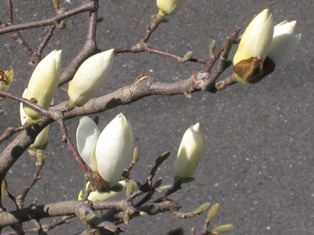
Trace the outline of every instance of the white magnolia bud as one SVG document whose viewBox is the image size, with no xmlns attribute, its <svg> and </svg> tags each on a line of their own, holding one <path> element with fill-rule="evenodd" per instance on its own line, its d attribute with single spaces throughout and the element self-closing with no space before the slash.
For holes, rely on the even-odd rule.
<svg viewBox="0 0 314 235">
<path fill-rule="evenodd" d="M 90 168 L 92 170 L 96 172 L 97 170 L 97 164 L 95 154 L 95 150 L 96 146 L 100 133 L 100 131 L 98 127 L 94 121 L 90 118 L 86 116 L 80 119 L 78 129 L 77 127 L 76 135 L 76 139 L 78 151 L 83 160 Z"/>
<path fill-rule="evenodd" d="M 169 15 L 173 14 L 178 11 L 178 10 L 181 6 L 183 2 L 183 0 L 158 0 L 156 1 L 157 7 L 158 7 L 160 11 L 159 14 L 163 16 L 165 15 Z"/>
<path fill-rule="evenodd" d="M 272 40 L 274 27 L 273 22 L 273 17 L 269 10 L 267 8 L 253 18 L 249 25 L 246 29 L 242 37 L 240 42 L 236 53 L 233 59 L 233 64 L 235 65 L 241 61 L 241 60 L 245 60 L 254 57 L 259 58 L 264 61 L 269 51 L 270 45 Z"/>
<path fill-rule="evenodd" d="M 130 123 L 121 112 L 106 126 L 100 135 L 97 143 L 95 152 L 97 164 L 98 173 L 104 181 L 105 181 L 112 187 L 119 181 L 124 170 L 132 160 L 134 145 L 134 139 L 133 134 L 132 127 Z"/>
<path fill-rule="evenodd" d="M 1 201 L 1 202 L 2 207 L 8 195 L 7 188 L 7 184 L 6 180 L 3 180 L 1 183 L 1 193 L 0 195 L 1 199 L 0 197 Z"/>
<path fill-rule="evenodd" d="M 78 69 L 69 85 L 68 91 L 68 95 L 70 99 L 70 104 L 74 106 L 82 106 L 89 101 L 92 97 L 95 91 L 101 84 L 109 73 L 110 69 L 112 65 L 114 53 L 114 49 L 110 49 L 101 53 L 96 54 L 84 61 Z"/>
<path fill-rule="evenodd" d="M 274 31 L 273 38 L 268 56 L 271 60 L 275 63 L 276 67 L 284 65 L 287 60 L 291 57 L 294 51 L 299 43 L 301 36 L 301 34 L 294 34 L 295 30 L 296 21 L 290 21 L 292 22 L 284 21 L 274 26 Z"/>
<path fill-rule="evenodd" d="M 124 180 L 120 181 L 115 186 L 115 188 L 117 188 L 120 190 L 110 190 L 109 192 L 105 192 L 93 191 L 89 194 L 88 199 L 88 200 L 93 202 L 100 201 L 106 201 L 118 195 L 126 186 L 126 181 Z"/>
<path fill-rule="evenodd" d="M 49 108 L 50 105 L 57 90 L 58 84 L 60 79 L 61 67 L 61 55 L 62 51 L 60 50 L 58 51 L 54 50 L 38 63 L 30 79 L 27 87 L 27 91 L 26 98 L 33 101 L 38 105 L 46 109 Z M 42 116 L 38 112 L 30 108 L 31 107 L 24 106 L 24 110 L 29 117 L 33 119 L 38 119 Z"/>
<path fill-rule="evenodd" d="M 206 140 L 206 136 L 202 133 L 202 129 L 200 123 L 196 123 L 196 124 L 188 128 L 184 134 L 182 138 L 180 146 L 178 152 L 176 161 L 174 167 L 174 171 L 176 179 L 183 179 L 192 177 L 197 166 L 200 161 L 205 150 Z"/>
<path fill-rule="evenodd" d="M 48 141 L 49 125 L 48 125 L 39 133 L 35 139 L 34 143 L 29 147 L 33 148 L 40 149 L 42 150 L 46 148 Z M 20 119 L 22 126 L 29 118 L 29 117 L 25 112 L 23 107 L 23 103 L 20 103 Z M 25 89 L 23 93 L 22 97 L 25 98 L 27 91 L 27 89 Z"/>
<path fill-rule="evenodd" d="M 0 69 L 0 90 L 3 91 L 8 91 L 13 81 L 14 77 L 14 71 L 12 67 L 11 66 L 10 70 L 4 70 Z M 3 98 L 4 100 L 4 97 L 0 97 L 0 102 Z"/>
</svg>

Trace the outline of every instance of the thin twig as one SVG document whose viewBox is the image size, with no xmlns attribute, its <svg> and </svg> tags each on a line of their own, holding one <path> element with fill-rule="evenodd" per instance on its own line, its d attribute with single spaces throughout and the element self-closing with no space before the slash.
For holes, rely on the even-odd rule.
<svg viewBox="0 0 314 235">
<path fill-rule="evenodd" d="M 176 60 L 181 63 L 182 59 L 183 61 L 183 56 L 176 55 L 168 52 L 152 48 L 153 47 L 148 46 L 147 51 L 148 52 L 153 54 L 160 55 L 167 57 L 172 58 Z M 187 61 L 199 63 L 204 64 L 206 63 L 205 60 L 200 59 L 192 57 L 191 58 L 187 60 Z"/>
<path fill-rule="evenodd" d="M 90 11 L 94 11 L 96 8 L 96 1 L 86 1 L 86 2 L 78 7 L 74 8 L 63 13 L 52 17 L 47 19 L 35 21 L 34 22 L 24 23 L 13 25 L 8 26 L 4 28 L 0 29 L 0 35 L 2 34 L 29 29 L 34 28 L 41 27 L 49 25 L 54 25 L 56 21 L 57 22 L 75 15 L 85 12 Z"/>
<path fill-rule="evenodd" d="M 13 32 L 9 33 L 9 36 L 17 42 L 26 52 L 29 57 L 31 57 L 33 62 L 37 62 L 40 61 L 36 59 L 36 56 L 33 49 L 31 47 L 24 39 L 20 33 L 16 31 L 17 32 Z M 13 5 L 11 0 L 7 0 L 8 10 L 8 17 L 7 24 L 3 24 L 0 26 L 5 27 L 9 25 L 13 25 L 14 24 L 13 9 Z"/>
<path fill-rule="evenodd" d="M 46 224 L 42 225 L 43 230 L 46 232 L 47 232 L 60 225 L 67 223 L 71 220 L 77 216 L 72 215 L 70 216 L 63 216 L 63 217 L 58 219 L 54 219 L 52 223 L 48 224 Z"/>
<path fill-rule="evenodd" d="M 90 56 L 94 54 L 97 50 L 96 40 L 97 22 L 97 18 L 98 0 L 94 0 L 93 3 L 93 7 L 90 14 L 88 24 L 88 30 L 85 43 L 82 49 L 75 57 L 70 63 L 61 75 L 60 79 L 59 86 L 61 86 L 71 80 L 73 77 L 78 68 L 82 63 L 85 60 Z"/>
<path fill-rule="evenodd" d="M 7 97 L 11 99 L 19 102 L 24 104 L 24 105 L 28 106 L 44 115 L 48 117 L 50 117 L 50 112 L 38 105 L 29 100 L 15 95 L 9 92 L 1 91 L 0 89 L 0 96 L 2 96 Z"/>
<path fill-rule="evenodd" d="M 170 58 L 175 59 L 177 62 L 182 63 L 184 56 L 177 55 L 161 50 L 159 50 L 147 45 L 147 44 L 143 42 L 139 42 L 133 46 L 127 47 L 119 47 L 114 49 L 115 53 L 115 54 L 128 53 L 140 53 L 147 52 L 153 54 L 159 55 Z M 188 61 L 202 64 L 206 64 L 205 60 L 196 58 L 194 57 L 192 57 L 185 61 Z"/>
<path fill-rule="evenodd" d="M 177 191 L 181 189 L 182 181 L 178 180 L 175 180 L 175 181 L 170 189 L 167 190 L 165 194 L 153 202 L 159 203 L 157 202 L 160 202 L 164 200 L 169 196 Z"/>
<path fill-rule="evenodd" d="M 13 5 L 11 0 L 7 0 L 8 16 L 7 22 L 10 24 L 13 23 Z"/>
<path fill-rule="evenodd" d="M 67 132 L 66 127 L 64 123 L 63 115 L 61 114 L 63 116 L 58 119 L 60 120 L 57 120 L 58 124 L 59 124 L 60 130 L 62 134 L 65 139 L 65 140 L 75 159 L 79 165 L 85 176 L 89 175 L 89 170 L 84 162 L 81 157 L 72 141 Z"/>
<path fill-rule="evenodd" d="M 21 195 L 20 195 L 22 200 L 24 200 L 28 193 L 35 184 L 39 181 L 41 177 L 39 176 L 42 168 L 43 168 L 45 162 L 45 158 L 44 156 L 40 158 L 37 158 L 36 163 L 36 170 L 32 180 L 29 185 L 30 186 L 25 187 Z"/>
<path fill-rule="evenodd" d="M 46 46 L 51 38 L 52 38 L 54 30 L 56 29 L 56 25 L 51 25 L 49 28 L 49 29 L 46 35 L 38 47 L 37 52 L 38 55 L 41 55 L 43 50 Z"/>
<path fill-rule="evenodd" d="M 231 48 L 231 47 L 227 50 L 229 51 L 224 50 L 226 49 L 226 42 L 225 45 L 220 47 L 218 51 L 215 52 L 212 56 L 212 57 L 207 64 L 207 65 L 204 71 L 211 73 L 209 72 L 211 72 L 214 65 L 220 57 L 223 52 L 226 51 L 227 55 L 225 55 L 225 59 L 227 59 L 227 56 Z M 236 44 L 238 41 L 239 34 L 241 30 L 240 28 L 237 28 L 229 38 L 233 44 Z"/>
<path fill-rule="evenodd" d="M 7 127 L 1 135 L 0 138 L 0 143 L 5 140 L 9 138 L 15 133 L 19 132 L 26 129 L 29 126 L 27 125 L 22 125 L 22 126 L 14 128 L 15 127 Z"/>
<path fill-rule="evenodd" d="M 157 16 L 153 17 L 153 19 L 152 19 L 150 27 L 149 26 L 145 34 L 141 40 L 142 42 L 147 43 L 149 39 L 152 34 L 162 22 L 163 20 L 163 18 L 159 17 L 158 18 L 158 14 Z"/>
</svg>

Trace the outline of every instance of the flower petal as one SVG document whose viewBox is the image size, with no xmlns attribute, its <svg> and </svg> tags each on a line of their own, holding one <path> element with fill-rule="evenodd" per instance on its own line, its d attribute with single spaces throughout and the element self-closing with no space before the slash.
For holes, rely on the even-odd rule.
<svg viewBox="0 0 314 235">
<path fill-rule="evenodd" d="M 272 39 L 274 27 L 273 26 L 273 17 L 269 10 L 265 9 L 254 18 L 246 29 L 242 37 L 236 53 L 233 59 L 233 64 L 235 65 L 242 60 L 248 59 L 252 57 L 256 57 L 262 59 L 263 62 L 268 53 L 269 49 Z"/>
<path fill-rule="evenodd" d="M 296 48 L 299 43 L 301 36 L 301 34 L 293 35 L 295 34 L 284 34 L 277 36 L 273 39 L 268 57 L 275 63 L 277 69 L 280 65 L 282 67 L 287 61 L 287 60 L 291 58 Z"/>
<path fill-rule="evenodd" d="M 134 144 L 134 140 L 133 133 L 131 125 L 122 113 L 120 113 L 106 126 L 100 135 L 97 143 L 95 152 L 96 156 L 98 173 L 111 187 L 115 185 L 119 180 L 122 174 L 125 167 L 131 162 L 133 154 Z"/>
<path fill-rule="evenodd" d="M 112 66 L 113 59 L 114 55 L 114 49 L 110 49 L 101 53 L 96 54 L 84 61 L 75 74 L 72 80 L 69 84 L 68 94 L 70 99 L 70 104 L 77 106 L 81 106 L 88 102 L 92 97 L 95 91 L 101 84 L 109 73 Z"/>
<path fill-rule="evenodd" d="M 90 118 L 86 116 L 80 119 L 78 129 L 77 127 L 76 135 L 76 139 L 78 151 L 80 154 L 85 163 L 89 166 L 91 170 L 96 171 L 97 171 L 97 165 L 95 157 L 95 149 L 100 133 L 100 131 L 98 127 L 94 121 Z"/>
<path fill-rule="evenodd" d="M 187 178 L 192 177 L 197 166 L 200 161 L 205 150 L 206 138 L 201 129 L 201 125 L 198 123 L 187 129 L 182 138 L 180 146 L 178 152 L 176 161 L 174 166 L 174 170 L 176 178 L 184 179 Z"/>
<path fill-rule="evenodd" d="M 58 85 L 60 77 L 61 69 L 61 54 L 62 54 L 61 50 L 58 51 L 54 50 L 38 63 L 29 81 L 27 88 L 26 98 L 30 100 L 32 99 L 36 101 L 36 104 L 46 109 L 49 108 L 50 105 L 57 90 Z M 39 119 L 42 115 L 29 107 L 25 106 L 24 110 L 29 117 L 33 119 Z"/>
</svg>

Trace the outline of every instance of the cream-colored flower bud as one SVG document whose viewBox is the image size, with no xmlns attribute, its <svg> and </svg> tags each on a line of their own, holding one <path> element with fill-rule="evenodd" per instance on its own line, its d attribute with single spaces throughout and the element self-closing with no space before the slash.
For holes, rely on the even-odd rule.
<svg viewBox="0 0 314 235">
<path fill-rule="evenodd" d="M 112 65 L 114 54 L 114 49 L 110 49 L 101 53 L 99 53 L 91 57 L 84 61 L 78 69 L 69 85 L 68 91 L 68 95 L 70 99 L 70 104 L 73 106 L 82 106 L 89 101 L 92 97 L 97 88 L 99 87 L 109 73 L 110 69 Z"/>
<path fill-rule="evenodd" d="M 88 200 L 93 202 L 100 201 L 106 201 L 118 195 L 126 186 L 126 182 L 127 181 L 124 180 L 120 181 L 114 186 L 115 190 L 110 190 L 109 192 L 105 192 L 93 191 L 89 194 L 88 199 Z"/>
<path fill-rule="evenodd" d="M 53 6 L 57 9 L 58 9 L 60 4 L 60 0 L 52 0 L 53 4 Z"/>
<path fill-rule="evenodd" d="M 207 223 L 208 221 L 208 223 L 212 221 L 215 217 L 218 212 L 219 206 L 219 204 L 217 203 L 213 205 L 208 212 L 206 220 Z"/>
<path fill-rule="evenodd" d="M 197 166 L 200 161 L 205 150 L 206 140 L 206 136 L 202 133 L 202 129 L 200 123 L 198 123 L 187 129 L 182 138 L 180 146 L 177 154 L 177 158 L 174 167 L 175 177 L 178 179 L 184 179 L 192 177 Z"/>
<path fill-rule="evenodd" d="M 55 50 L 50 53 L 43 59 L 39 63 L 36 67 L 29 81 L 27 88 L 26 98 L 32 101 L 38 105 L 46 109 L 49 108 L 50 105 L 57 90 L 58 84 L 60 79 L 61 67 L 61 56 L 62 50 L 57 51 Z M 24 110 L 29 117 L 33 119 L 38 119 L 41 117 L 40 113 L 27 106 L 24 106 Z"/>
<path fill-rule="evenodd" d="M 94 121 L 90 118 L 86 116 L 80 119 L 78 129 L 77 127 L 76 135 L 76 139 L 78 151 L 80 154 L 83 160 L 90 168 L 92 170 L 95 172 L 97 171 L 97 164 L 95 154 L 95 150 L 98 139 L 100 135 L 100 131 L 98 127 Z"/>
<path fill-rule="evenodd" d="M 113 189 L 107 192 L 100 192 L 96 190 L 95 191 L 91 191 L 88 196 L 88 200 L 93 202 L 100 201 L 105 201 L 110 199 L 116 196 L 125 188 L 127 184 L 125 180 L 121 180 L 123 181 L 119 181 L 118 184 L 115 185 Z M 83 189 L 79 192 L 78 196 L 78 200 L 84 200 L 84 195 L 88 189 L 90 184 L 90 181 L 88 181 Z"/>
<path fill-rule="evenodd" d="M 216 227 L 212 230 L 212 234 L 215 235 L 219 235 L 223 233 L 226 233 L 233 230 L 234 228 L 235 227 L 231 224 L 226 224 L 224 225 L 223 225 Z"/>
<path fill-rule="evenodd" d="M 49 125 L 48 125 L 39 133 L 35 139 L 34 143 L 29 147 L 39 149 L 43 150 L 46 148 L 48 141 Z M 23 107 L 23 103 L 20 103 L 20 119 L 22 126 L 29 118 L 29 117 L 25 112 Z M 22 97 L 25 98 L 27 91 L 27 89 L 25 89 L 23 93 Z"/>
<path fill-rule="evenodd" d="M 301 34 L 297 34 L 293 33 L 295 32 L 296 21 L 290 21 L 292 22 L 284 21 L 274 26 L 274 31 L 273 38 L 268 56 L 271 60 L 275 63 L 276 67 L 281 66 L 283 66 L 286 62 L 292 55 L 296 48 L 299 43 L 301 36 Z"/>
<path fill-rule="evenodd" d="M 160 10 L 158 14 L 162 15 L 160 16 L 170 15 L 176 13 L 181 6 L 183 2 L 183 0 L 157 0 L 156 2 L 157 6 L 159 9 Z"/>
<path fill-rule="evenodd" d="M 46 149 L 48 141 L 48 137 L 50 125 L 47 125 L 37 136 L 35 139 L 34 143 L 31 145 L 30 146 L 31 148 L 42 149 L 42 150 Z"/>
<path fill-rule="evenodd" d="M 236 80 L 243 83 L 252 82 L 260 76 L 263 72 L 263 63 L 267 56 L 269 51 L 272 40 L 274 28 L 273 23 L 273 17 L 269 10 L 265 9 L 254 18 L 246 29 L 242 37 L 237 50 L 235 54 L 233 59 L 234 69 L 234 73 Z"/>
<path fill-rule="evenodd" d="M 3 91 L 8 91 L 13 81 L 14 77 L 14 71 L 12 67 L 11 66 L 10 70 L 4 70 L 0 69 L 0 90 Z M 0 97 L 0 102 L 3 98 L 4 100 L 4 97 Z"/>
<path fill-rule="evenodd" d="M 0 197 L 1 201 L 1 202 L 2 207 L 8 195 L 7 188 L 7 184 L 6 180 L 3 180 L 1 183 L 1 193 L 0 195 L 1 199 Z"/>
<path fill-rule="evenodd" d="M 121 112 L 106 126 L 100 135 L 96 147 L 95 154 L 96 156 L 98 173 L 105 182 L 111 187 L 115 185 L 119 181 L 124 170 L 132 160 L 133 153 L 134 147 L 134 139 L 133 134 L 132 127 L 130 123 Z"/>
<path fill-rule="evenodd" d="M 269 48 L 272 40 L 273 34 L 273 27 L 274 29 L 273 21 L 273 17 L 269 10 L 267 8 L 253 18 L 249 25 L 244 32 L 240 42 L 236 53 L 233 59 L 233 64 L 235 65 L 242 60 L 245 60 L 254 57 L 261 58 L 262 61 L 264 61 L 269 51 Z"/>
</svg>

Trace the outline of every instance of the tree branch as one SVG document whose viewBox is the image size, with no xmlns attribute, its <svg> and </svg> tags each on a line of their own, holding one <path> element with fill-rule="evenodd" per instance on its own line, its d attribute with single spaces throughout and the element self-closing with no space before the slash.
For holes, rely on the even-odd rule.
<svg viewBox="0 0 314 235">
<path fill-rule="evenodd" d="M 13 225 L 20 222 L 24 222 L 29 221 L 32 219 L 40 220 L 44 218 L 50 217 L 61 216 L 69 216 L 77 214 L 83 215 L 85 210 L 85 218 L 80 218 L 84 220 L 89 216 L 88 210 L 98 210 L 113 209 L 121 211 L 128 211 L 128 206 L 125 199 L 120 201 L 100 202 L 91 203 L 86 201 L 68 201 L 53 203 L 48 204 L 44 205 L 33 206 L 26 208 L 18 210 L 7 212 L 4 211 L 0 213 L 0 228 L 3 227 Z M 169 211 L 175 211 L 179 210 L 181 206 L 176 203 L 172 201 L 165 201 L 158 203 L 151 203 L 151 204 L 136 208 L 137 211 L 143 211 L 150 215 L 154 215 L 162 212 Z M 139 212 L 138 214 L 134 214 L 135 216 L 139 216 Z"/>
<path fill-rule="evenodd" d="M 91 12 L 89 18 L 89 22 L 87 34 L 85 43 L 82 49 L 75 57 L 66 68 L 62 74 L 60 78 L 59 86 L 61 86 L 66 83 L 72 79 L 75 73 L 84 60 L 85 60 L 92 55 L 97 51 L 96 39 L 97 19 L 98 0 L 94 0 L 96 1 L 91 1 L 94 3 L 93 8 L 94 11 Z"/>
<path fill-rule="evenodd" d="M 2 34 L 29 29 L 39 27 L 50 25 L 54 25 L 55 23 L 67 18 L 71 17 L 71 16 L 79 14 L 83 12 L 96 10 L 97 5 L 95 1 L 87 1 L 87 2 L 78 7 L 74 8 L 63 13 L 47 19 L 31 22 L 27 23 L 23 23 L 15 25 L 11 25 L 0 29 L 0 35 Z"/>
</svg>

